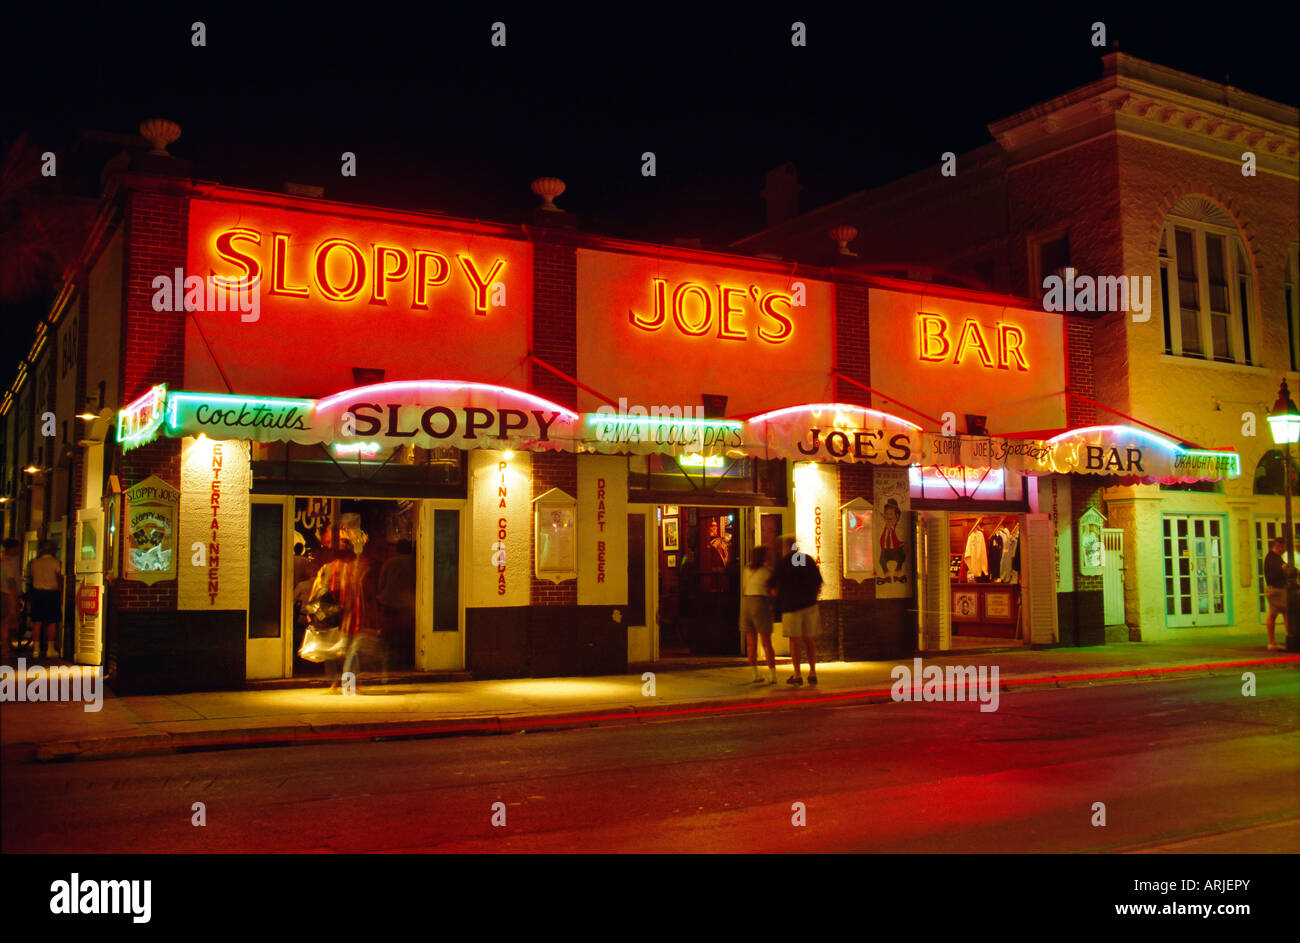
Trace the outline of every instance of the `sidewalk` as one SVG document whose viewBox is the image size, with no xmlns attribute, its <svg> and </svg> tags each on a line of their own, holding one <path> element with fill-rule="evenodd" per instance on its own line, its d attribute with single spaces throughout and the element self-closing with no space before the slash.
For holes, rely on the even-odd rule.
<svg viewBox="0 0 1300 943">
<path fill-rule="evenodd" d="M 598 677 L 469 681 L 360 687 L 354 696 L 329 695 L 321 687 L 121 697 L 105 692 L 100 712 L 86 712 L 82 703 L 8 702 L 0 706 L 0 746 L 6 759 L 67 760 L 165 753 L 196 749 L 368 739 L 489 734 L 637 722 L 686 713 L 738 710 L 765 704 L 793 706 L 820 700 L 889 702 L 892 668 L 911 659 L 886 662 L 829 662 L 818 666 L 819 687 L 788 686 L 789 661 L 778 664 L 778 685 L 753 684 L 748 666 L 675 668 L 669 661 L 655 669 L 655 697 L 643 695 L 641 674 Z M 1183 643 L 1121 643 L 1098 647 L 951 653 L 922 659 L 925 664 L 998 666 L 1003 696 L 1025 687 L 1084 685 L 1146 681 L 1189 676 L 1206 677 L 1300 667 L 1300 654 L 1267 651 L 1264 646 L 1235 635 Z"/>
</svg>

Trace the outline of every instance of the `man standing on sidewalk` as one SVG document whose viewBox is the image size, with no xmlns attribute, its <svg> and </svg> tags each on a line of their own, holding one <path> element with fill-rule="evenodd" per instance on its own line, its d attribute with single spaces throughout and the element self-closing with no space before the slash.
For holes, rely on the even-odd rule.
<svg viewBox="0 0 1300 943">
<path fill-rule="evenodd" d="M 56 642 L 62 617 L 62 600 L 63 574 L 56 553 L 56 545 L 50 541 L 42 541 L 39 554 L 28 566 L 28 573 L 31 583 L 33 639 L 33 657 L 40 657 L 42 633 L 46 636 L 45 658 L 59 658 Z"/>
<path fill-rule="evenodd" d="M 1266 625 L 1268 640 L 1268 650 L 1273 651 L 1283 650 L 1286 646 L 1278 645 L 1275 640 L 1275 625 L 1278 615 L 1282 615 L 1284 623 L 1291 630 L 1286 611 L 1287 602 L 1286 598 L 1287 568 L 1281 553 L 1285 548 L 1285 540 L 1279 536 L 1271 541 L 1270 550 L 1264 559 L 1264 576 L 1268 606 Z"/>
<path fill-rule="evenodd" d="M 801 685 L 800 648 L 806 648 L 809 668 L 808 681 L 810 685 L 817 685 L 815 639 L 819 626 L 817 599 L 823 582 L 816 559 L 799 552 L 795 537 L 787 535 L 781 539 L 788 551 L 779 562 L 769 584 L 776 590 L 778 605 L 782 614 L 783 632 L 789 640 L 794 675 L 787 680 L 788 684 Z"/>
</svg>

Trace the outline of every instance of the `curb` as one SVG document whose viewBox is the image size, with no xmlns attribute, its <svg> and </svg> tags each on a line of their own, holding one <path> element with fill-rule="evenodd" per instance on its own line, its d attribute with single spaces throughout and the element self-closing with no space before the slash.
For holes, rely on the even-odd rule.
<svg viewBox="0 0 1300 943">
<path fill-rule="evenodd" d="M 808 688 L 783 693 L 789 696 L 747 696 L 672 703 L 649 708 L 629 706 L 590 711 L 454 717 L 440 720 L 351 722 L 316 724 L 302 722 L 275 726 L 178 733 L 152 733 L 10 745 L 10 749 L 34 748 L 34 760 L 44 762 L 106 759 L 212 750 L 301 745 L 346 741 L 418 739 L 513 734 L 547 730 L 567 730 L 617 724 L 638 723 L 695 714 L 717 714 L 763 707 L 789 707 L 847 701 L 873 704 L 892 702 L 890 687 L 844 691 L 808 696 Z M 999 680 L 999 696 L 1026 687 L 1072 688 L 1176 680 L 1186 677 L 1219 678 L 1223 669 L 1297 667 L 1300 658 L 1273 659 L 1136 669 L 1105 673 L 1050 675 Z"/>
</svg>

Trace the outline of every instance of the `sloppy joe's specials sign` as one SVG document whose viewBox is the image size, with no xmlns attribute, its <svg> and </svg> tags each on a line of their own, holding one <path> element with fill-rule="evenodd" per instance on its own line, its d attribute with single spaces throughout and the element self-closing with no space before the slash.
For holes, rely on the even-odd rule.
<svg viewBox="0 0 1300 943">
<path fill-rule="evenodd" d="M 125 491 L 123 578 L 142 582 L 148 585 L 175 578 L 177 571 L 177 513 L 180 491 L 156 476 L 151 476 Z"/>
<path fill-rule="evenodd" d="M 312 212 L 273 204 L 208 198 L 191 200 L 186 274 L 225 286 L 237 279 L 253 280 L 257 294 L 253 311 L 199 310 L 186 320 L 185 387 L 195 389 L 230 387 L 275 396 L 299 396 L 354 384 L 353 365 L 384 371 L 388 377 L 466 376 L 483 363 L 500 364 L 500 375 L 491 378 L 518 387 L 526 382 L 527 333 L 532 303 L 532 250 L 529 242 L 501 237 L 490 227 L 443 223 L 435 227 L 410 214 L 375 211 L 372 216 Z"/>
</svg>

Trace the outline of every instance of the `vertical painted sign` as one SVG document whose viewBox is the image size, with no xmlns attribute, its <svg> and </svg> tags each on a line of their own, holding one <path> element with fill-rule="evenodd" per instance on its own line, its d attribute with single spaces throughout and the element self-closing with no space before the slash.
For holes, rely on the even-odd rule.
<svg viewBox="0 0 1300 943">
<path fill-rule="evenodd" d="M 907 598 L 913 595 L 913 564 L 910 545 L 911 517 L 908 470 L 899 468 L 876 467 L 873 471 L 873 524 L 877 551 L 875 565 L 876 598 Z"/>
<path fill-rule="evenodd" d="M 179 495 L 178 490 L 156 476 L 151 476 L 127 490 L 126 495 L 123 577 L 150 585 L 177 577 L 177 510 Z"/>
</svg>

